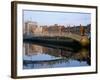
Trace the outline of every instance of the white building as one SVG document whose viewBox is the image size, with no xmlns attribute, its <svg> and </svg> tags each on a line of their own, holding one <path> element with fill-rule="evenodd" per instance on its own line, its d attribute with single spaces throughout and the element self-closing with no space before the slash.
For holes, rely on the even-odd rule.
<svg viewBox="0 0 100 80">
<path fill-rule="evenodd" d="M 42 27 L 41 27 L 36 23 L 38 22 L 29 21 L 25 23 L 24 34 L 29 35 L 37 34 L 41 34 L 42 32 Z"/>
<path fill-rule="evenodd" d="M 28 35 L 33 33 L 34 31 L 32 30 L 35 30 L 38 26 L 37 22 L 36 22 L 29 21 L 25 22 L 24 32 L 23 30 L 24 34 L 27 34 Z"/>
</svg>

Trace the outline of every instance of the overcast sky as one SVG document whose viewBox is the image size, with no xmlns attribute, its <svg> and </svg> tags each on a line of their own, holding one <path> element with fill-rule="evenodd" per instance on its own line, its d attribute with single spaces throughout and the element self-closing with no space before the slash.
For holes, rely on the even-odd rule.
<svg viewBox="0 0 100 80">
<path fill-rule="evenodd" d="M 24 17 L 24 22 L 29 21 L 34 21 L 38 23 L 40 25 L 50 25 L 57 24 L 66 26 L 69 25 L 73 26 L 74 25 L 78 25 L 83 24 L 81 25 L 86 25 L 91 23 L 91 14 L 87 13 L 80 13 L 72 12 L 74 13 L 70 12 L 58 12 L 44 11 L 33 11 L 25 10 L 23 11 Z"/>
</svg>

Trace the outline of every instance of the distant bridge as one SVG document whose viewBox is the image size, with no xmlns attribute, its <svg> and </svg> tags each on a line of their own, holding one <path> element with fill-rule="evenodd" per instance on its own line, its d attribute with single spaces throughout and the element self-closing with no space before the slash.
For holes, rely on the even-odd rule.
<svg viewBox="0 0 100 80">
<path fill-rule="evenodd" d="M 24 39 L 35 37 L 40 37 L 45 38 L 46 37 L 51 38 L 58 37 L 58 38 L 62 37 L 66 38 L 70 38 L 74 40 L 79 41 L 81 40 L 82 36 L 77 34 L 71 33 L 40 33 L 36 34 L 32 34 L 24 35 Z"/>
</svg>

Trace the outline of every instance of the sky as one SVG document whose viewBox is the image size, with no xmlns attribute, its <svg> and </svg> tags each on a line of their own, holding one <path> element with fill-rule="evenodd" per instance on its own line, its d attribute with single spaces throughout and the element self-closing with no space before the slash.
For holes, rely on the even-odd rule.
<svg viewBox="0 0 100 80">
<path fill-rule="evenodd" d="M 36 11 L 32 10 L 34 11 L 30 10 L 24 10 L 23 12 L 24 18 L 24 22 L 29 21 L 33 21 L 38 23 L 38 25 L 52 25 L 57 24 L 67 26 L 69 25 L 72 26 L 76 25 L 77 26 L 81 24 L 82 25 L 86 25 L 91 23 L 91 14 L 89 13 L 83 13 L 69 12 L 61 12 L 47 11 Z"/>
</svg>

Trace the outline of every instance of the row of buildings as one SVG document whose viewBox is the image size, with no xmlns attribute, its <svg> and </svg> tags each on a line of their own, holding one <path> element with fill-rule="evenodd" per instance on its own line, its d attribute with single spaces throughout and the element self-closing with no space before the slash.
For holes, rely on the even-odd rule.
<svg viewBox="0 0 100 80">
<path fill-rule="evenodd" d="M 66 33 L 72 33 L 80 35 L 85 35 L 90 34 L 90 30 L 91 24 L 86 25 L 88 26 L 82 26 L 80 23 L 80 26 L 67 26 L 67 27 L 63 25 L 60 25 L 56 24 L 48 26 L 49 25 L 38 25 L 38 23 L 36 22 L 29 21 L 25 23 L 23 29 L 23 34 L 27 35 L 32 34 L 53 34 L 51 33 L 56 34 L 60 33 L 58 34 Z"/>
</svg>

